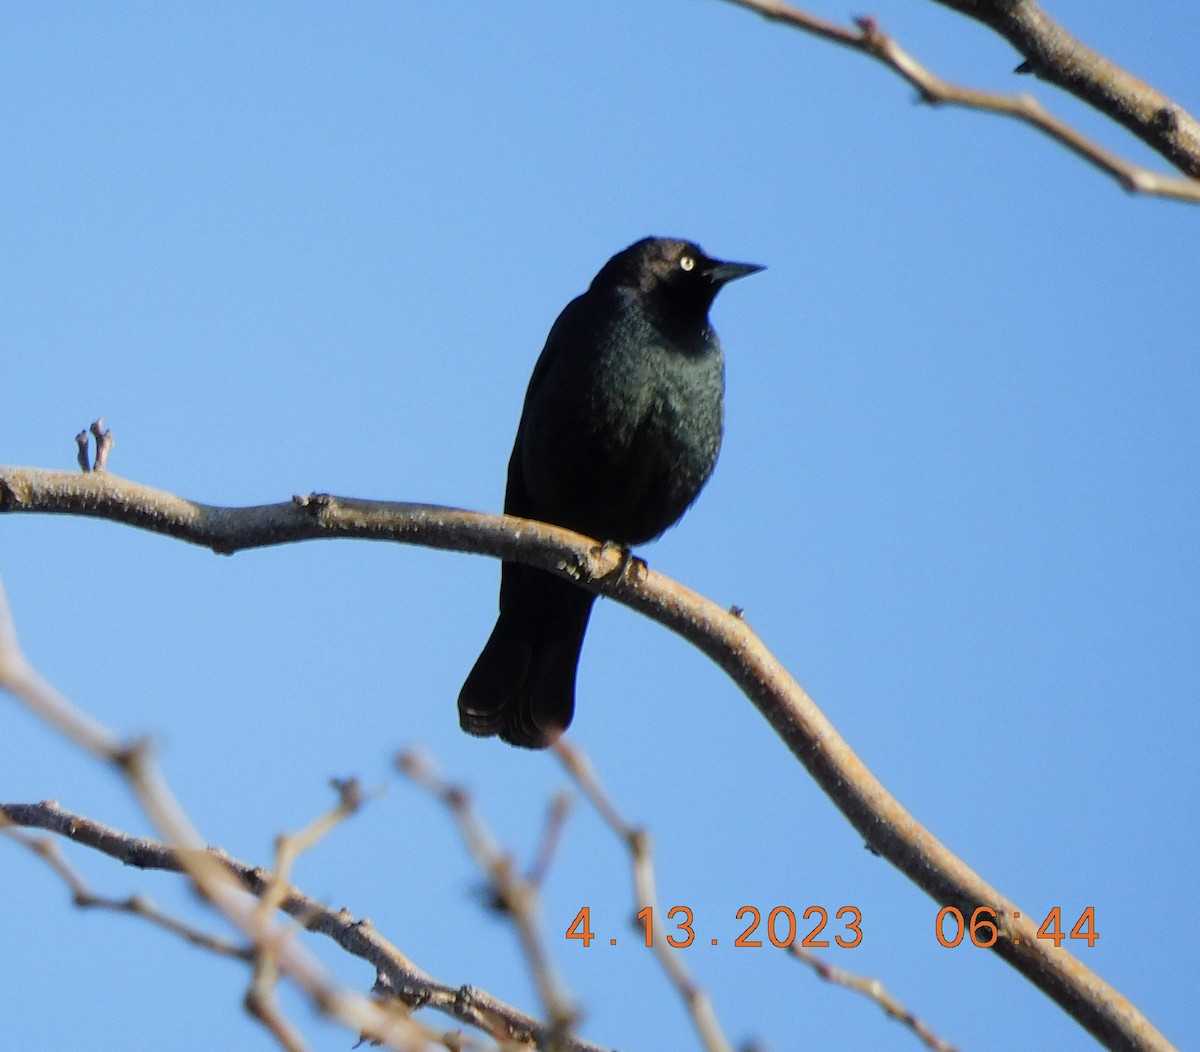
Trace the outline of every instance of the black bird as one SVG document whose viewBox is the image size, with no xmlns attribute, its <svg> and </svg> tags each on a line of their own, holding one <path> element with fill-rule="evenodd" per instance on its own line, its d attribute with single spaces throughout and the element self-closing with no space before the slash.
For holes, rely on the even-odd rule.
<svg viewBox="0 0 1200 1052">
<path fill-rule="evenodd" d="M 624 547 L 649 541 L 674 524 L 695 499 L 713 471 L 723 433 L 724 364 L 721 347 L 707 315 L 714 298 L 725 283 L 763 269 L 759 265 L 717 261 L 689 241 L 647 237 L 617 254 L 603 266 L 586 292 L 569 303 L 553 325 L 531 378 L 508 469 L 505 513 L 563 526 Z M 508 743 L 529 748 L 546 748 L 568 727 L 573 715 L 577 661 L 595 595 L 547 572 L 505 561 L 502 571 L 497 624 L 458 696 L 460 724 L 470 735 L 499 736 Z"/>
</svg>

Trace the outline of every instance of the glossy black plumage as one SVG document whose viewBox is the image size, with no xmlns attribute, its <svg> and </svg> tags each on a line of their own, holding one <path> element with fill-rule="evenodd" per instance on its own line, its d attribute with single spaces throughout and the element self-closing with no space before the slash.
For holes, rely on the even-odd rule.
<svg viewBox="0 0 1200 1052">
<path fill-rule="evenodd" d="M 599 539 L 629 546 L 652 540 L 679 519 L 709 478 L 717 458 L 723 431 L 724 366 L 720 344 L 708 320 L 708 309 L 723 284 L 761 269 L 758 265 L 714 261 L 692 242 L 648 237 L 610 258 L 585 293 L 568 304 L 553 326 L 531 378 L 509 465 L 505 512 L 561 525 Z M 594 595 L 549 573 L 507 562 L 502 565 L 499 619 L 459 696 L 460 724 L 471 735 L 497 735 L 511 744 L 532 748 L 546 747 L 569 725 L 573 714 L 576 666 Z"/>
</svg>

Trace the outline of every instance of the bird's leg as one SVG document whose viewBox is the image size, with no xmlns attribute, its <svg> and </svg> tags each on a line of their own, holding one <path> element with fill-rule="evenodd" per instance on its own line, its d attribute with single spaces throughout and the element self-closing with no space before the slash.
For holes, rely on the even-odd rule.
<svg viewBox="0 0 1200 1052">
<path fill-rule="evenodd" d="M 592 551 L 597 557 L 601 557 L 608 551 L 615 550 L 620 553 L 620 561 L 615 569 L 604 575 L 606 581 L 611 578 L 613 582 L 625 580 L 635 582 L 643 580 L 648 567 L 645 560 L 635 555 L 629 547 L 612 540 L 606 540 Z"/>
</svg>

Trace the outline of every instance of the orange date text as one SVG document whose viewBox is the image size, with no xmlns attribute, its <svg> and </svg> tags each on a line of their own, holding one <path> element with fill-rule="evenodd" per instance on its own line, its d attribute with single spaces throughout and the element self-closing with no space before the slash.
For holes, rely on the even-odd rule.
<svg viewBox="0 0 1200 1052">
<path fill-rule="evenodd" d="M 824 948 L 834 944 L 843 948 L 852 948 L 861 944 L 863 936 L 861 911 L 855 906 L 842 906 L 835 912 L 833 926 L 827 931 L 830 921 L 828 910 L 821 906 L 807 906 L 797 918 L 796 911 L 786 906 L 776 906 L 764 915 L 758 907 L 747 905 L 737 910 L 734 919 L 742 925 L 729 928 L 729 934 L 734 934 L 733 946 L 739 948 L 761 948 L 765 941 L 776 948 L 785 948 L 796 943 L 805 948 Z M 675 948 L 691 947 L 697 940 L 696 923 L 692 908 L 680 905 L 667 910 L 665 922 L 656 918 L 652 906 L 643 907 L 635 916 L 644 947 L 652 947 L 658 938 Z M 602 939 L 592 930 L 591 907 L 583 906 L 565 931 L 565 938 L 577 940 L 586 948 L 596 939 L 611 946 L 617 945 L 617 938 Z M 700 940 L 716 947 L 721 940 L 717 937 Z"/>
</svg>

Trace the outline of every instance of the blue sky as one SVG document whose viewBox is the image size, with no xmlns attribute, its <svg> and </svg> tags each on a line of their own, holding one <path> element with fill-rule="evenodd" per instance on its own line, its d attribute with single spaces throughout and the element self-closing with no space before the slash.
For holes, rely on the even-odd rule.
<svg viewBox="0 0 1200 1052">
<path fill-rule="evenodd" d="M 1047 140 L 1007 119 L 914 105 L 911 90 L 876 65 L 718 2 L 455 5 L 410 3 L 25 5 L 9 12 L 0 53 L 0 224 L 9 264 L 0 285 L 0 462 L 70 469 L 76 432 L 101 414 L 117 434 L 113 472 L 202 501 L 253 505 L 315 490 L 497 510 L 524 387 L 551 321 L 612 253 L 648 233 L 697 239 L 710 253 L 770 268 L 722 293 L 712 315 L 727 350 L 727 434 L 714 479 L 681 525 L 642 552 L 652 566 L 745 615 L 894 794 L 945 843 L 1030 913 L 1096 911 L 1099 943 L 1078 953 L 1181 1047 L 1200 1038 L 1181 927 L 1194 913 L 1200 719 L 1200 389 L 1195 312 L 1200 209 L 1130 196 Z M 528 859 L 562 774 L 555 761 L 459 733 L 454 698 L 493 621 L 499 567 L 485 559 L 358 542 L 315 543 L 225 557 L 96 521 L 11 516 L 0 523 L 0 569 L 27 653 L 61 690 L 123 735 L 155 734 L 166 774 L 208 840 L 264 864 L 276 833 L 301 826 L 330 802 L 327 778 L 354 774 L 383 794 L 297 865 L 296 881 L 310 893 L 369 918 L 425 970 L 537 1010 L 512 932 L 479 906 L 476 875 L 444 812 L 389 771 L 397 747 L 424 746 L 447 775 L 467 783 L 503 843 Z M 760 1038 L 770 1049 L 914 1049 L 916 1041 L 876 1009 L 769 949 L 733 949 L 738 907 L 859 907 L 865 943 L 830 960 L 881 980 L 945 1038 L 973 1050 L 1096 1047 L 1058 1008 L 987 952 L 936 945 L 935 904 L 864 846 L 746 701 L 695 649 L 617 604 L 599 603 L 584 647 L 573 741 L 588 751 L 625 815 L 654 832 L 662 904 L 691 907 L 702 946 L 686 958 L 732 1041 Z M 128 918 L 78 913 L 36 858 L 0 844 L 0 880 L 10 904 L 0 921 L 0 984 L 9 1039 L 26 1048 L 274 1049 L 240 1008 L 246 973 Z M 627 928 L 632 886 L 621 848 L 584 804 L 573 815 L 543 902 L 548 941 L 595 1042 L 628 1049 L 697 1047 L 679 1002 Z M 1049 88 L 1009 73 L 1019 59 L 1003 41 L 937 5 L 885 1 L 869 9 L 911 52 L 947 78 L 1037 96 L 1113 149 L 1159 167 L 1140 143 Z M 1051 11 L 1082 37 L 1195 111 L 1200 13 L 1184 5 L 1098 6 L 1064 0 Z M 10 704 L 0 737 L 0 799 L 60 803 L 135 832 L 149 831 L 116 781 Z M 177 882 L 70 851 L 98 892 L 140 891 L 192 918 L 204 918 Z M 581 948 L 561 936 L 581 904 L 620 946 Z M 345 1049 L 348 1036 L 287 1000 L 316 1049 Z M 314 941 L 343 981 L 365 991 L 373 975 Z"/>
</svg>

